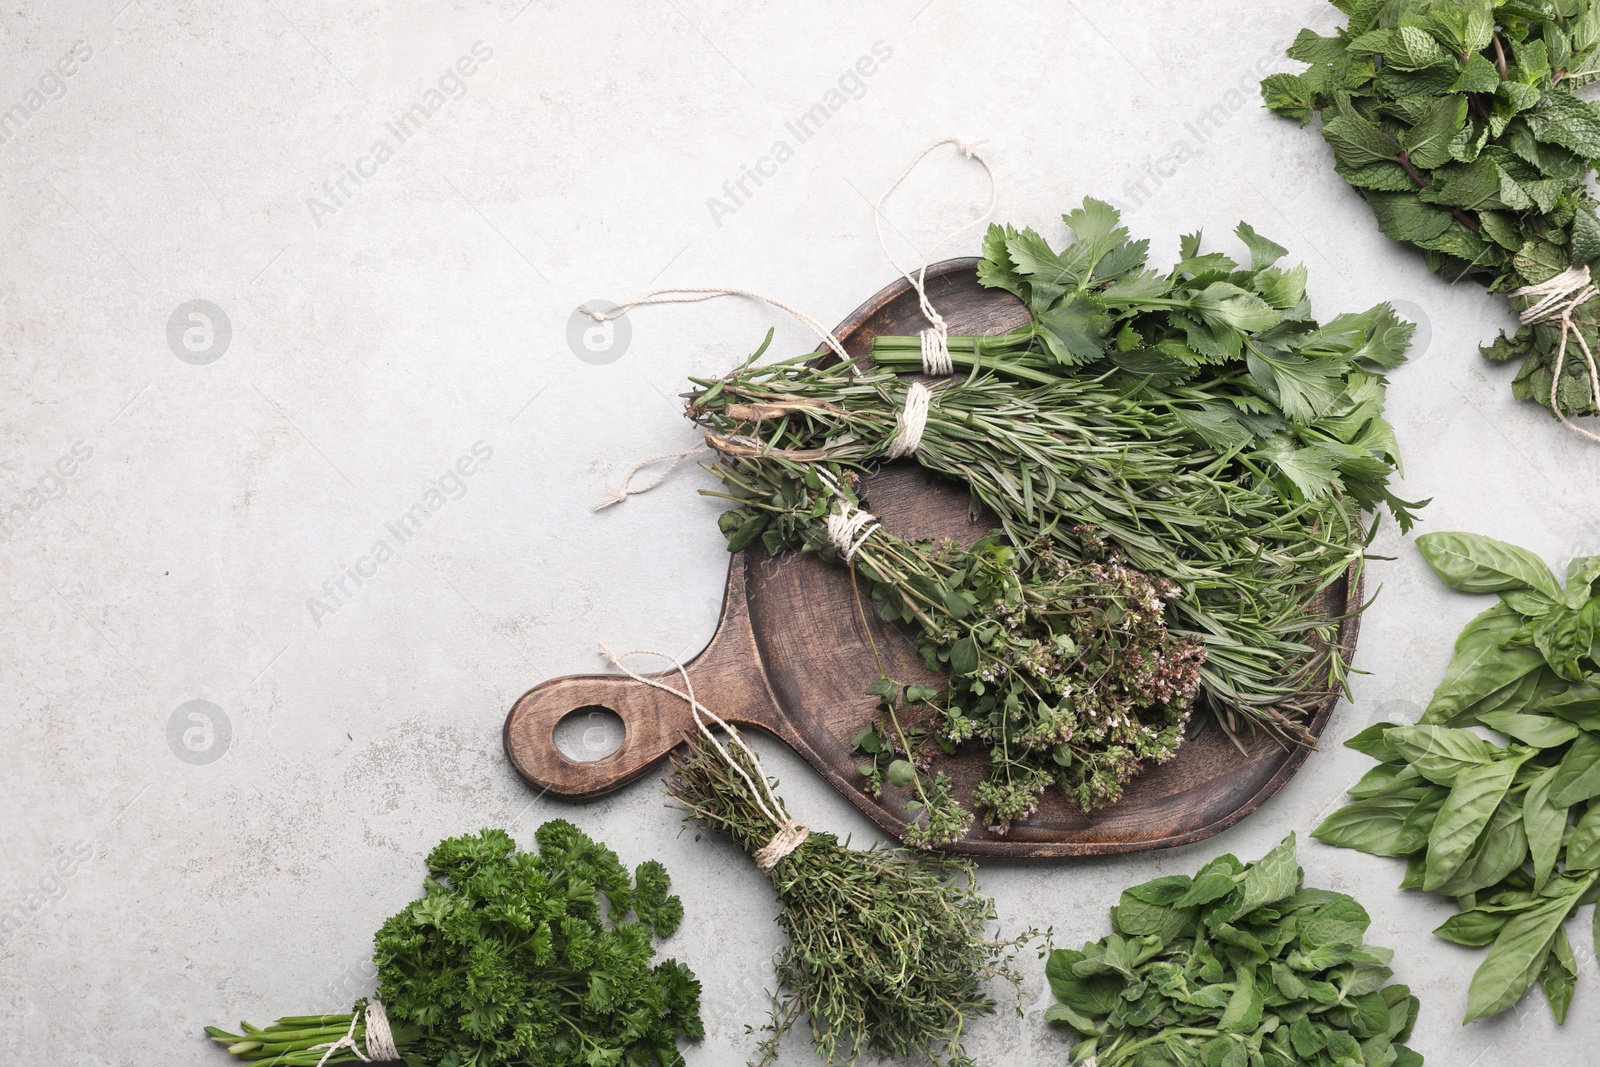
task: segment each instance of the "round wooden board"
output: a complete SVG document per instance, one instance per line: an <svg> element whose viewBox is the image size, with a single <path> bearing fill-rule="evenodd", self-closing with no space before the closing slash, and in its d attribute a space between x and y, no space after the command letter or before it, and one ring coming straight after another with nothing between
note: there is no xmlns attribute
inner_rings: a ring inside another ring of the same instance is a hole
<svg viewBox="0 0 1600 1067"><path fill-rule="evenodd" d="M753 548L734 556L722 621L709 647L688 666L699 699L730 721L762 728L783 739L882 829L898 838L905 824L910 791L890 788L880 800L864 795L849 741L875 717L876 700L865 692L879 675L847 571L800 553L773 557ZM1121 802L1089 817L1074 809L1057 790L1048 790L1036 813L1000 837L977 825L948 851L972 856L1055 857L1140 851L1190 843L1222 831L1253 812L1294 774L1309 753L1257 736L1242 755L1219 729L1209 728L1185 742L1174 759L1134 779ZM647 771L694 728L684 701L617 676L583 676L548 681L521 698L506 721L505 748L520 774L536 786L565 795L586 796L607 792ZM992 527L971 517L966 487L934 479L910 460L888 464L866 481L865 502L889 531L901 536L950 538L969 543ZM979 286L973 258L936 263L927 272L927 292L955 334L1003 333L1027 321L1027 310L1011 295ZM915 333L925 325L914 293L903 279L876 294L834 331L854 359L866 360L874 335ZM552 737L555 724L576 709L607 707L623 717L625 736L621 749L597 763L576 763L559 752ZM922 666L911 635L881 622L869 609L866 620L889 674L900 682L939 681ZM985 772L988 758L980 747L970 746L940 763L964 797ZM1332 617L1361 602L1360 583L1339 582L1327 592L1321 607ZM1343 621L1337 639L1348 657L1354 650L1360 617ZM1339 695L1326 693L1309 727L1321 733Z"/></svg>

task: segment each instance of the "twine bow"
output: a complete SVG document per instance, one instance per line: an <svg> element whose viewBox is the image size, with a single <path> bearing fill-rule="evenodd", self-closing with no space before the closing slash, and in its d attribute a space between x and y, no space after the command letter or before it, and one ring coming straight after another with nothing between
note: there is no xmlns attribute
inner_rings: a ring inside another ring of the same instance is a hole
<svg viewBox="0 0 1600 1067"><path fill-rule="evenodd" d="M1600 444L1600 436L1571 422L1559 405L1558 389L1565 366L1569 338L1575 338L1585 360L1596 411L1600 413L1600 368L1590 347L1573 318L1576 308L1600 294L1593 282L1587 264L1566 269L1544 282L1522 287L1510 293L1511 297L1523 297L1535 301L1519 315L1524 325L1554 322L1561 331L1551 382L1549 406L1560 422L1570 430Z"/></svg>

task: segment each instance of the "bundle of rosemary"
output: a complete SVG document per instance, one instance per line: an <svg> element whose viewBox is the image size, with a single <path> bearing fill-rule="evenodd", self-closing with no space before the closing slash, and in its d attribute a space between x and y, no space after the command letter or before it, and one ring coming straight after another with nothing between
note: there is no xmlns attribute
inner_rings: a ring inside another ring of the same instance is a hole
<svg viewBox="0 0 1600 1067"><path fill-rule="evenodd" d="M1600 251L1600 219L1590 183L1600 151L1600 111L1573 91L1600 78L1600 4L1589 0L1427 0L1335 0L1349 23L1329 38L1304 29L1287 54L1310 67L1299 74L1274 74L1261 84L1267 107L1304 125L1320 114L1337 173L1370 204L1382 233L1421 249L1428 268L1453 281L1470 274L1494 292L1517 297L1524 328L1482 349L1490 360L1522 360L1512 391L1549 407L1557 417L1600 413L1600 375L1594 359L1600 303L1589 272Z"/></svg>
<svg viewBox="0 0 1600 1067"><path fill-rule="evenodd" d="M979 278L1020 295L1033 315L1028 327L998 337L944 337L950 362L969 373L934 390L895 371L921 369L924 338L878 338L879 372L802 357L756 366L767 345L726 377L696 380L688 411L722 459L713 469L738 507L721 519L732 550L761 542L770 553L799 549L842 559L867 579L881 615L915 624L926 661L952 678L946 694L883 687L886 721L858 740L871 786L914 785L929 817L907 834L909 843L938 844L963 832L962 811L939 778L923 775L924 749L892 712L902 703L925 706L918 725L946 752L971 737L988 744L993 770L972 799L997 833L1033 810L1038 794L1055 781L1085 810L1116 799L1129 776L1175 750L1197 682L1229 734L1259 724L1283 739L1310 740L1302 720L1346 669L1333 640L1338 621L1313 610L1320 594L1362 559L1362 512L1383 503L1407 529L1414 506L1389 492L1398 449L1382 413L1386 370L1400 364L1411 331L1385 305L1320 326L1311 319L1303 270L1275 267L1285 250L1241 225L1253 261L1247 269L1185 237L1182 261L1166 274L1145 270L1146 242L1132 242L1113 208L1092 200L1064 218L1077 238L1059 253L1031 230L991 227ZM930 472L967 482L975 504L999 516L1002 532L970 549L897 540L877 525L857 495L859 479L883 461L908 455Z"/></svg>
<svg viewBox="0 0 1600 1067"><path fill-rule="evenodd" d="M971 862L893 849L851 850L833 835L796 827L753 755L732 735L727 746L699 736L675 761L666 787L694 822L728 835L770 875L781 906L778 921L789 941L774 961L780 990L758 1062L764 1066L776 1059L780 1041L803 1016L809 1019L813 1044L827 1064L854 1064L868 1049L889 1059L916 1056L955 1067L970 1063L960 1044L969 1021L994 1012L996 1002L983 991L988 979L997 977L1021 987L1012 965L1013 950L1036 935L1032 930L1007 942L989 938L986 928L996 919L992 901L979 891Z"/></svg>

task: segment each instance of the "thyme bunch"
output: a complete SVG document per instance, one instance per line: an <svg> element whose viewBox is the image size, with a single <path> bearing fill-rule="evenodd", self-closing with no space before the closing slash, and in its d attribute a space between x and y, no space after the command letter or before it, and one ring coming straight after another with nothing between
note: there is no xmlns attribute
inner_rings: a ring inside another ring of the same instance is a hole
<svg viewBox="0 0 1600 1067"><path fill-rule="evenodd" d="M954 1067L971 1063L960 1043L971 1020L994 1013L996 1003L984 990L989 979L998 977L1018 987L1021 981L1012 965L1015 949L1036 935L1033 930L1007 942L991 938L986 931L996 918L992 901L979 891L972 862L896 849L851 850L831 834L813 831L769 872L780 903L778 921L789 941L774 960L779 991L759 1063L774 1061L781 1039L804 1017L808 1017L813 1043L826 1064L853 1064L868 1050L888 1058L915 1056ZM752 856L769 843L779 828L761 809L750 783L763 772L739 746L727 746L727 759L699 736L674 761L666 786L691 821L725 834ZM779 799L779 819L788 815Z"/></svg>

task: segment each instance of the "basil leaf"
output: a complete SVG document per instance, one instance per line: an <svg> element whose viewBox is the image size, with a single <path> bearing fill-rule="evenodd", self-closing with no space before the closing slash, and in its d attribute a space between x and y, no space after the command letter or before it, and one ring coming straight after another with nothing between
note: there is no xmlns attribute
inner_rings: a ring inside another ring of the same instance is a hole
<svg viewBox="0 0 1600 1067"><path fill-rule="evenodd" d="M1540 973L1539 981L1549 1003L1555 1020L1559 1025L1564 1023L1572 999L1577 971L1577 962L1563 926L1557 928L1552 948Z"/></svg>
<svg viewBox="0 0 1600 1067"><path fill-rule="evenodd" d="M1538 700L1529 710L1536 711L1547 711L1563 718L1586 730L1600 732L1600 681L1588 680L1579 684L1567 686Z"/></svg>
<svg viewBox="0 0 1600 1067"><path fill-rule="evenodd" d="M1523 822L1533 862L1535 883L1535 890L1542 890L1553 872L1555 863L1559 854L1567 822L1568 807L1556 805L1550 798L1550 790L1556 774L1556 768L1549 768L1533 780L1524 796L1523 807Z"/></svg>
<svg viewBox="0 0 1600 1067"><path fill-rule="evenodd" d="M1422 776L1416 769L1408 765L1393 763L1383 763L1373 767L1354 785L1346 790L1351 797L1364 798L1397 794L1404 790L1423 784Z"/></svg>
<svg viewBox="0 0 1600 1067"><path fill-rule="evenodd" d="M1508 735L1525 744L1540 748L1555 748L1574 740L1580 732L1578 727L1564 720L1541 715L1532 715L1509 711L1500 711L1478 715L1478 721L1484 725Z"/></svg>
<svg viewBox="0 0 1600 1067"><path fill-rule="evenodd" d="M1425 846L1428 840L1428 829L1409 827L1408 819L1421 802L1424 794L1419 790L1408 790L1406 794L1375 797L1356 801L1335 811L1312 832L1313 837L1330 845L1352 848L1377 856L1397 856L1410 854ZM1438 798L1435 805L1443 802L1444 790L1436 788Z"/></svg>
<svg viewBox="0 0 1600 1067"><path fill-rule="evenodd" d="M1600 795L1600 735L1585 732L1579 737L1568 750L1558 767L1551 789L1553 803L1560 808Z"/></svg>
<svg viewBox="0 0 1600 1067"><path fill-rule="evenodd" d="M1503 604L1498 604L1472 619L1457 640L1454 653L1444 679L1434 693L1422 720L1424 724L1454 725L1463 718L1475 703L1544 666L1543 656L1531 646L1506 646L1522 624L1521 617Z"/></svg>
<svg viewBox="0 0 1600 1067"><path fill-rule="evenodd" d="M1523 588L1534 589L1555 600L1561 600L1563 592L1549 568L1540 558L1527 550L1502 541L1471 533L1444 532L1421 535L1416 543L1431 567L1451 588L1470 593L1484 593Z"/></svg>
<svg viewBox="0 0 1600 1067"><path fill-rule="evenodd" d="M1574 558L1568 562L1564 602L1571 608L1578 608L1591 599L1594 594L1593 586L1596 580L1600 578L1600 555Z"/></svg>
<svg viewBox="0 0 1600 1067"><path fill-rule="evenodd" d="M1503 1010L1518 1001L1540 972L1558 931L1578 898L1596 879L1591 874L1586 880L1564 879L1560 893L1546 898L1512 918L1503 929L1474 975L1469 987L1468 1006L1464 1022Z"/></svg>
<svg viewBox="0 0 1600 1067"><path fill-rule="evenodd" d="M1436 726L1397 727L1389 732L1388 741L1411 766L1429 780L1442 785L1451 785L1461 771L1495 762L1502 750L1469 730Z"/></svg>
<svg viewBox="0 0 1600 1067"><path fill-rule="evenodd" d="M1509 798L1499 804L1468 856L1450 878L1434 890L1444 895L1458 898L1484 890L1500 882L1513 871L1521 868L1528 857L1528 843L1520 807Z"/></svg>
<svg viewBox="0 0 1600 1067"><path fill-rule="evenodd" d="M1508 790L1521 761L1510 759L1487 765L1477 766L1461 771L1455 778L1455 784L1440 811L1429 836L1427 861L1423 889L1432 891L1445 884L1467 858Z"/></svg>
<svg viewBox="0 0 1600 1067"><path fill-rule="evenodd" d="M1592 870L1600 867L1600 804L1592 804L1578 821L1567 843L1565 858L1565 867L1568 872Z"/></svg>
<svg viewBox="0 0 1600 1067"><path fill-rule="evenodd" d="M1492 943L1514 914L1509 912L1488 912L1476 909L1459 912L1432 931L1435 935L1447 941L1470 947L1481 947ZM1529 900L1530 908L1535 901Z"/></svg>
<svg viewBox="0 0 1600 1067"><path fill-rule="evenodd" d="M1532 624L1532 642L1558 676L1569 682L1580 683L1584 681L1584 673L1579 663L1580 659L1588 654L1595 635L1596 617L1600 612L1600 601L1593 601L1580 610L1574 610L1562 605L1555 608Z"/></svg>
<svg viewBox="0 0 1600 1067"><path fill-rule="evenodd" d="M1378 722L1362 730L1345 742L1345 746L1361 752L1381 762L1389 762L1399 759L1399 755L1387 742L1387 733L1395 724L1387 722Z"/></svg>

